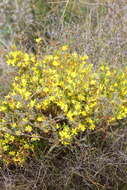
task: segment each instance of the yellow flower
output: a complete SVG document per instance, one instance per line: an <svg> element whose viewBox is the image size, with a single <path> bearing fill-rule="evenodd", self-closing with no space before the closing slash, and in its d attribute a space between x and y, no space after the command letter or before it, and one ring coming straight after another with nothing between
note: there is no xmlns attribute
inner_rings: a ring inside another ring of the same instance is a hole
<svg viewBox="0 0 127 190"><path fill-rule="evenodd" d="M111 74L111 72L109 71L107 71L106 76L110 76Z"/></svg>
<svg viewBox="0 0 127 190"><path fill-rule="evenodd" d="M35 39L36 43L40 43L42 39L40 37Z"/></svg>
<svg viewBox="0 0 127 190"><path fill-rule="evenodd" d="M86 111L81 111L81 113L84 117L85 116L87 115Z"/></svg>
<svg viewBox="0 0 127 190"><path fill-rule="evenodd" d="M25 127L25 131L27 132L31 132L32 131L32 127L29 125Z"/></svg>
<svg viewBox="0 0 127 190"><path fill-rule="evenodd" d="M59 64L59 62L54 60L52 63L54 66L58 66Z"/></svg>
<svg viewBox="0 0 127 190"><path fill-rule="evenodd" d="M94 130L95 129L95 125L93 124L92 123L89 127L90 130Z"/></svg>
<svg viewBox="0 0 127 190"><path fill-rule="evenodd" d="M38 118L37 116L37 121L41 122L45 120L44 116L39 116Z"/></svg>
<svg viewBox="0 0 127 190"><path fill-rule="evenodd" d="M43 90L45 93L49 92L49 88L48 87L44 87L46 88L43 88Z"/></svg>
<svg viewBox="0 0 127 190"><path fill-rule="evenodd" d="M63 101L59 102L58 106L59 104L62 110L63 109L65 113L68 109L67 103L66 105L65 102L61 102Z"/></svg>
<svg viewBox="0 0 127 190"><path fill-rule="evenodd" d="M23 78L21 81L21 82L24 88L27 84L27 83L26 79Z"/></svg>
<svg viewBox="0 0 127 190"><path fill-rule="evenodd" d="M81 94L78 95L79 100L85 100L85 97Z"/></svg>
<svg viewBox="0 0 127 190"><path fill-rule="evenodd" d="M27 118L23 118L22 121L24 122L28 122L28 119Z"/></svg>
<svg viewBox="0 0 127 190"><path fill-rule="evenodd" d="M68 119L71 121L73 121L73 114L70 110L67 114Z"/></svg>
<svg viewBox="0 0 127 190"><path fill-rule="evenodd" d="M78 126L78 128L79 130L84 132L86 130L86 126L85 125L80 123Z"/></svg>
<svg viewBox="0 0 127 190"><path fill-rule="evenodd" d="M45 59L43 60L45 64L47 61L52 61L53 60L53 56L51 55L47 55L43 58Z"/></svg>
<svg viewBox="0 0 127 190"><path fill-rule="evenodd" d="M62 144L67 145L68 143L69 145L72 138L70 132L69 127L66 126L63 130L59 132L59 134Z"/></svg>
<svg viewBox="0 0 127 190"><path fill-rule="evenodd" d="M9 138L9 139L12 143L15 139L15 137L11 135Z"/></svg>
<svg viewBox="0 0 127 190"><path fill-rule="evenodd" d="M36 100L31 100L29 104L29 107L32 108L35 106Z"/></svg>
<svg viewBox="0 0 127 190"><path fill-rule="evenodd" d="M81 56L81 60L84 61L85 61L89 58L88 57L87 55L83 55L85 56Z"/></svg>
<svg viewBox="0 0 127 190"><path fill-rule="evenodd" d="M23 60L29 64L30 57L29 56L27 53L25 53L23 58L25 59Z"/></svg>
<svg viewBox="0 0 127 190"><path fill-rule="evenodd" d="M15 108L15 103L14 102L10 102L9 105L10 108L13 109Z"/></svg>
<svg viewBox="0 0 127 190"><path fill-rule="evenodd" d="M0 108L0 112L1 111L3 112L7 110L7 107L5 106L1 106Z"/></svg>
<svg viewBox="0 0 127 190"><path fill-rule="evenodd" d="M29 144L25 144L24 147L25 149L29 149L30 148Z"/></svg>
<svg viewBox="0 0 127 190"><path fill-rule="evenodd" d="M68 46L67 45L63 45L65 46L62 46L61 50L63 51L67 51L68 50Z"/></svg>
<svg viewBox="0 0 127 190"><path fill-rule="evenodd" d="M3 145L3 150L6 151L10 148L9 147L8 145L4 146Z"/></svg>
<svg viewBox="0 0 127 190"><path fill-rule="evenodd" d="M41 104L37 104L36 107L37 109L41 109L42 105Z"/></svg>
<svg viewBox="0 0 127 190"><path fill-rule="evenodd" d="M75 109L78 111L80 111L81 107L80 103L76 103L75 105Z"/></svg>
<svg viewBox="0 0 127 190"><path fill-rule="evenodd" d="M30 97L31 93L27 91L23 94L23 95L26 100Z"/></svg>
<svg viewBox="0 0 127 190"><path fill-rule="evenodd" d="M18 101L16 105L17 110L18 109L22 107L22 104Z"/></svg>
<svg viewBox="0 0 127 190"><path fill-rule="evenodd" d="M55 129L57 129L61 128L60 127L59 123L58 125L57 123L55 127L57 128Z"/></svg>
<svg viewBox="0 0 127 190"><path fill-rule="evenodd" d="M71 77L75 78L77 74L75 73L77 72L71 72Z"/></svg>
<svg viewBox="0 0 127 190"><path fill-rule="evenodd" d="M34 76L30 79L34 82L37 82L38 80L38 76Z"/></svg>
<svg viewBox="0 0 127 190"><path fill-rule="evenodd" d="M96 83L96 80L91 80L90 84L93 85L97 84Z"/></svg>
<svg viewBox="0 0 127 190"><path fill-rule="evenodd" d="M15 124L14 122L12 125L13 128L16 128L17 126L16 122Z"/></svg>
<svg viewBox="0 0 127 190"><path fill-rule="evenodd" d="M74 135L78 134L77 133L77 128L75 128L71 130L71 134Z"/></svg>
<svg viewBox="0 0 127 190"><path fill-rule="evenodd" d="M21 131L17 131L14 133L18 136L22 135L21 134Z"/></svg>
<svg viewBox="0 0 127 190"><path fill-rule="evenodd" d="M11 156L13 156L17 153L14 151L10 151L9 154Z"/></svg>
<svg viewBox="0 0 127 190"><path fill-rule="evenodd" d="M75 51L73 54L72 52L72 57L75 58L79 57L78 56L78 55Z"/></svg>

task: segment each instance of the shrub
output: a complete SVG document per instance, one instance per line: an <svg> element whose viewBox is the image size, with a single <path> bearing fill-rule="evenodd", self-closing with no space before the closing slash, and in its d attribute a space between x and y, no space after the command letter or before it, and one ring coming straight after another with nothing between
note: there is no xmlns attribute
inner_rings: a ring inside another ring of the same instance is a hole
<svg viewBox="0 0 127 190"><path fill-rule="evenodd" d="M79 133L85 134L85 130L93 130L99 126L105 129L109 126L126 117L127 111L127 102L126 98L127 90L127 79L126 74L127 68L121 69L114 69L108 66L103 65L99 68L95 70L92 64L89 64L87 55L79 55L75 52L71 53L70 54L66 45L57 50L52 54L43 56L39 55L29 54L19 50L11 51L7 56L7 63L17 68L17 74L14 79L12 84L12 88L8 94L0 104L1 125L0 138L0 147L2 160L7 164L12 162L20 164L23 164L28 157L38 156L44 153L45 145L58 145L62 144L66 146L72 143L72 142ZM38 38L37 42L39 45L40 41Z"/></svg>

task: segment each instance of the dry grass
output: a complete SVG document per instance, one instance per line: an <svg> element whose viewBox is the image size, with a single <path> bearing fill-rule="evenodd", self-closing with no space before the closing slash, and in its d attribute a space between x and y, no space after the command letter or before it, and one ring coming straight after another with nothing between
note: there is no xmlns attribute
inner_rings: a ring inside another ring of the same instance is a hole
<svg viewBox="0 0 127 190"><path fill-rule="evenodd" d="M14 74L10 68L6 66L4 56L9 50L11 45L16 43L18 47L23 48L27 51L35 51L34 37L41 36L43 40L42 49L42 53L53 51L62 44L69 44L72 49L80 53L87 53L95 67L103 63L111 64L114 67L123 66L127 61L127 6L125 0L111 0L102 1L96 0L78 1L74 0L60 1L48 1L42 1L45 5L39 9L40 5L30 0L23 1L17 0L13 1L5 0L7 1L1 0L0 5L0 57L1 66L0 87L1 91L0 95L3 96L8 92L10 84L8 83ZM116 130L110 130L106 133L104 132L86 133L85 137L79 136L75 144L68 148L61 147L60 149L54 148L52 152L45 156L40 160L30 160L28 164L23 168L12 166L8 167L4 166L1 170L0 181L1 189L6 190L90 190L123 190L127 189L127 134L126 124L120 123ZM43 15L41 14L42 10L45 11ZM39 0L35 2L41 3Z"/></svg>
<svg viewBox="0 0 127 190"><path fill-rule="evenodd" d="M126 173L127 163L127 157L125 149L125 146L127 138L126 134L127 130L126 129L122 129L117 131L113 136L108 135L106 139L103 138L104 133L96 142L93 138L93 134L89 134L89 132L86 133L85 139L79 138L79 142L77 139L77 143L68 148L64 148L54 149L52 153L46 155L40 160L32 160L23 168L15 168L13 165L8 168L5 166L1 172L1 178L3 189L26 190L61 190L98 190L120 190L126 185L127 177ZM89 141L94 140L93 144ZM99 143L99 146L98 146L94 143ZM99 137L99 135L96 136Z"/></svg>

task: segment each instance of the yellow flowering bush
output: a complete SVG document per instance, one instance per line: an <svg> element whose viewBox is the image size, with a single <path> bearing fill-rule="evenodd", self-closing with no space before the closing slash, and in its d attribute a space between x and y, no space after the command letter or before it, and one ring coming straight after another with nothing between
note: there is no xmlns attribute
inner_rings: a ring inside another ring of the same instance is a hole
<svg viewBox="0 0 127 190"><path fill-rule="evenodd" d="M80 132L84 133L86 129L93 130L106 118L106 125L109 125L126 117L127 113L127 79L126 74L127 68L121 69L114 69L110 67L102 65L101 67L95 70L92 64L89 64L87 55L79 55L75 52L69 53L67 46L63 46L52 54L43 56L25 53L25 52L17 50L10 52L7 56L7 63L17 68L18 72L13 81L12 88L9 93L0 104L0 154L3 160L7 163L13 162L15 163L22 164L29 156L33 156L37 152L39 146L39 151L43 152L45 141L54 144L60 144L67 145L71 143L76 135Z"/></svg>

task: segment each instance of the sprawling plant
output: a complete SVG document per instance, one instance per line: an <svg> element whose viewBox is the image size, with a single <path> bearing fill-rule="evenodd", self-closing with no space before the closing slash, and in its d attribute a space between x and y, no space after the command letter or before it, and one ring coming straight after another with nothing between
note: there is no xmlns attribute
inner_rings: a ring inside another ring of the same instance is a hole
<svg viewBox="0 0 127 190"><path fill-rule="evenodd" d="M44 143L61 144L66 145L70 144L79 133L80 132L85 133L85 129L93 130L97 127L104 124L108 126L112 123L125 118L127 114L127 78L126 76L127 68L119 70L103 65L95 71L92 64L88 63L88 57L85 55L79 55L76 53L69 53L67 45L65 45L52 54L43 56L26 53L18 50L12 51L7 55L7 63L17 68L18 72L13 81L12 88L9 93L0 104L0 153L3 160L7 163L13 162L15 163L22 164L30 156L43 152ZM37 43L41 43L39 39L36 39Z"/></svg>

